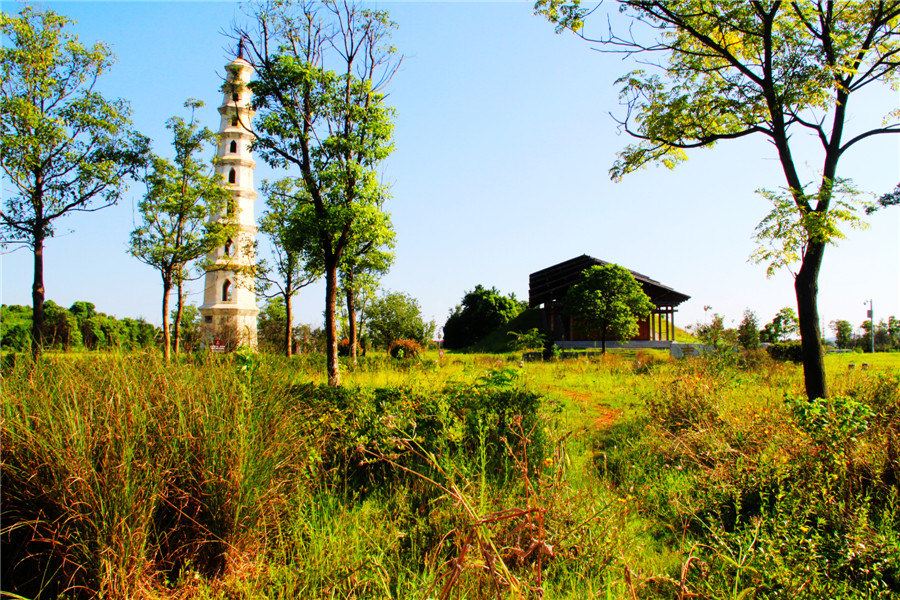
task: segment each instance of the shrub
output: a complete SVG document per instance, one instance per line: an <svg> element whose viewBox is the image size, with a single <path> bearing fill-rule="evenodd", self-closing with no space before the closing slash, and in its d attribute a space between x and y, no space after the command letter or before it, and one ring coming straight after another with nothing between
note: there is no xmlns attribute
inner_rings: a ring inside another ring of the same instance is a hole
<svg viewBox="0 0 900 600"><path fill-rule="evenodd" d="M648 410L652 418L665 429L674 432L716 422L718 417L714 404L718 390L718 383L711 377L700 375L685 375L663 385L657 395L651 397L648 403Z"/></svg>
<svg viewBox="0 0 900 600"><path fill-rule="evenodd" d="M444 326L445 347L449 349L460 349L474 344L498 328L508 323L525 309L525 303L518 301L513 295L507 296L503 295L495 288L488 289L478 284L474 290L466 293L460 305L456 306Z"/></svg>
<svg viewBox="0 0 900 600"><path fill-rule="evenodd" d="M770 344L767 348L768 353L773 359L781 361L787 361L799 363L802 362L802 350L800 341L790 341L786 342L778 342Z"/></svg>
<svg viewBox="0 0 900 600"><path fill-rule="evenodd" d="M638 350L635 356L634 365L634 372L640 374L645 374L651 372L657 366L665 363L669 361L669 357L664 353L645 350Z"/></svg>
<svg viewBox="0 0 900 600"><path fill-rule="evenodd" d="M413 359L419 357L423 349L421 345L414 340L408 339L398 339L390 343L389 350L390 356L396 359Z"/></svg>
<svg viewBox="0 0 900 600"><path fill-rule="evenodd" d="M342 338L338 343L338 355L346 357L350 355L350 343L348 338ZM359 343L357 343L357 355L362 354L362 349Z"/></svg>

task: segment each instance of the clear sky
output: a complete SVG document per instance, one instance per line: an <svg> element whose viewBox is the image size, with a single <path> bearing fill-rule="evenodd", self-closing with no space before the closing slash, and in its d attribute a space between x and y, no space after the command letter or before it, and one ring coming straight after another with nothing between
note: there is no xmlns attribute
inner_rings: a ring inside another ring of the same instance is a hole
<svg viewBox="0 0 900 600"><path fill-rule="evenodd" d="M411 293L440 325L465 292L480 283L527 298L529 273L583 253L630 267L691 296L676 318L680 326L704 319L706 305L736 323L748 306L766 323L781 306L794 306L792 279L788 272L767 280L764 267L749 263L754 227L769 208L754 190L783 185L774 149L762 139L747 139L692 153L688 162L673 171L651 167L614 184L606 174L617 153L628 141L608 113L621 114L614 80L632 66L619 57L600 53L569 35L555 35L552 26L532 12L532 3L382 3L399 26L393 41L405 58L388 98L397 109L396 150L381 169L394 197L388 204L397 232L397 261L383 283L386 289ZM135 126L153 139L155 151L168 154L169 138L163 123L191 96L206 101L203 119L215 129L223 68L233 52L222 32L243 15L236 3L40 3L78 21L75 30L84 41L104 40L119 60L98 86L108 98L121 97L131 101ZM57 237L47 242L45 280L48 298L66 306L79 299L94 301L99 310L120 316L142 316L158 324L161 285L155 272L126 253L143 185L135 184L118 206L96 213L71 216L59 225ZM873 214L869 230L850 232L848 239L827 251L820 282L820 310L823 323L843 317L857 324L865 318L864 300L874 298L876 317L900 313L900 208ZM840 171L862 188L879 194L893 189L900 178L900 135L874 137L846 155ZM0 302L30 305L31 257L26 249L0 256ZM897 92L878 90L852 100L850 130L874 123L899 104ZM296 319L321 324L324 292L321 284L300 291ZM257 181L279 175L260 163ZM814 169L820 158L810 151L800 162ZM189 300L202 302L198 281ZM4 1L3 10L15 10L15 3Z"/></svg>

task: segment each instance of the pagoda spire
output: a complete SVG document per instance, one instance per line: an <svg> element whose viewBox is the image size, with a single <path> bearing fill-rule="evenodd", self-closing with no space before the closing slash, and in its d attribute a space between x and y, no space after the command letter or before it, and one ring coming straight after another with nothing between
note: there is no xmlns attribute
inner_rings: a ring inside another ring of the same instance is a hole
<svg viewBox="0 0 900 600"><path fill-rule="evenodd" d="M223 97L219 112L221 120L215 168L232 197L228 211L214 218L228 221L236 226L236 233L225 245L213 250L208 256L208 269L205 275L204 304L200 307L205 340L213 350L232 349L241 345L256 347L258 306L251 273L256 262L254 249L256 236L254 206L257 196L254 183L255 164L250 149L254 137L249 128L253 115L248 83L253 69L243 57L244 47L242 38L238 46L238 56L226 66L226 84L222 87Z"/></svg>

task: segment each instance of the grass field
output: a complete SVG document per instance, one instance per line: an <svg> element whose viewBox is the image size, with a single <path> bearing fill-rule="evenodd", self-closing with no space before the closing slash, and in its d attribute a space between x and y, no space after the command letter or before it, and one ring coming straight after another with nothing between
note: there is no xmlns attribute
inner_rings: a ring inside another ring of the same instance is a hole
<svg viewBox="0 0 900 600"><path fill-rule="evenodd" d="M42 365L5 361L2 395L2 590L25 597L290 598L887 598L900 594L900 354L826 356L832 399L811 403L802 398L802 374L798 365L771 362L764 354L730 354L673 362L662 351L613 352L554 362L521 362L519 355L437 354L406 362L370 355L344 374L344 389L325 389L323 357L193 356L167 367L155 354L50 355Z"/></svg>

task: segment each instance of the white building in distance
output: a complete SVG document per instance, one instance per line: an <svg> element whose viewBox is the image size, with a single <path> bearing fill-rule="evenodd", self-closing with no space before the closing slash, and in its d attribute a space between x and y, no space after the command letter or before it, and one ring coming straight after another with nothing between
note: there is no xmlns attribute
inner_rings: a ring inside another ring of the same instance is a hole
<svg viewBox="0 0 900 600"><path fill-rule="evenodd" d="M221 116L215 169L233 195L227 213L216 217L230 220L238 225L238 233L223 246L213 251L208 257L211 267L207 269L205 276L204 302L200 308L205 341L214 349L233 349L242 345L255 348L257 344L257 317L259 312L251 271L256 261L254 245L257 231L254 212L254 203L257 197L254 185L255 163L251 156L250 145L253 137L249 130L253 112L250 106L250 91L247 85L253 68L242 56L242 46L237 58L227 65L223 102L218 110Z"/></svg>

